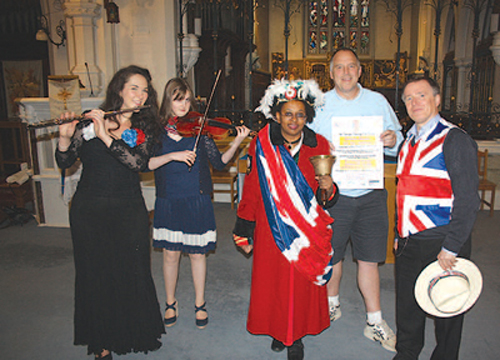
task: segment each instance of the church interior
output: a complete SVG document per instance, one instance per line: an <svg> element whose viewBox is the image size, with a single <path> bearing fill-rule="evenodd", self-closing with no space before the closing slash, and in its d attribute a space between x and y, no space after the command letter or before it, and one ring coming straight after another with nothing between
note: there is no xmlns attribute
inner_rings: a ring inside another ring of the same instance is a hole
<svg viewBox="0 0 500 360"><path fill-rule="evenodd" d="M35 211L41 223L65 224L65 204L53 203L53 195L57 192L59 171L54 164L53 151L56 139L53 129L39 129L29 137L21 125L50 119L48 77L74 76L79 82L79 110L97 107L102 102L106 85L118 69L133 64L149 69L156 89L161 93L167 81L176 76L186 78L195 92L200 111L205 109L217 72L222 73L210 105L209 116L226 118L236 125L244 124L258 131L265 123L265 119L253 111L272 79L315 79L325 92L334 86L329 73L329 61L336 48L349 47L358 53L363 69L360 82L364 87L381 92L392 105L405 131L412 125L401 99L401 90L407 78L415 74L425 74L437 80L441 88L442 103L440 111L443 116L464 129L476 140L481 151L487 150L487 180L496 184L500 182L500 94L500 33L499 28L500 2L492 0L362 0L324 0L308 2L297 0L154 1L150 0L121 1L77 0L6 0L1 2L0 79L0 108L2 147L0 154L1 192L19 204L32 197L37 203ZM5 187L4 179L21 169L21 164L33 172L34 184L13 190ZM485 197L493 202L491 209L500 206L489 189ZM47 208L61 207L61 212L43 209L42 201ZM145 191L152 180L144 176Z"/></svg>

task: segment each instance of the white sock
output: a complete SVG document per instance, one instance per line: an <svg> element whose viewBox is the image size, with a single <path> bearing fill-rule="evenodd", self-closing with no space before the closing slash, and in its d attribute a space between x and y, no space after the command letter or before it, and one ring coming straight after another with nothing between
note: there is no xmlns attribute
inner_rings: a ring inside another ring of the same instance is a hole
<svg viewBox="0 0 500 360"><path fill-rule="evenodd" d="M374 312L367 312L367 322L372 325L378 324L382 322L382 313L381 311L378 311Z"/></svg>
<svg viewBox="0 0 500 360"><path fill-rule="evenodd" d="M332 306L338 307L339 305L340 307L339 295L335 296L328 296L328 300L330 308Z"/></svg>

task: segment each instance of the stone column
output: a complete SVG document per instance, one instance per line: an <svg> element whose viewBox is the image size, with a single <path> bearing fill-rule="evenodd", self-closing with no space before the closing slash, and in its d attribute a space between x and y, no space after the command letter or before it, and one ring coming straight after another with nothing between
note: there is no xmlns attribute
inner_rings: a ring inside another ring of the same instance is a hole
<svg viewBox="0 0 500 360"><path fill-rule="evenodd" d="M497 32L496 32L493 38L493 42L491 47L490 48L491 51L495 61L498 66L500 66L500 31L499 31Z"/></svg>
<svg viewBox="0 0 500 360"><path fill-rule="evenodd" d="M100 16L101 5L96 3L96 0L66 0L63 5L64 13L67 19L68 35L68 53L70 69L71 74L78 75L81 81L85 85L85 89L81 89L81 97L99 96L103 90L103 74L96 64L95 19Z"/></svg>
<svg viewBox="0 0 500 360"><path fill-rule="evenodd" d="M470 80L468 78L470 70L470 66L471 62L470 59L464 58L455 58L455 64L458 68L457 83L457 92L455 101L459 106L458 111L468 111L470 106L469 102Z"/></svg>

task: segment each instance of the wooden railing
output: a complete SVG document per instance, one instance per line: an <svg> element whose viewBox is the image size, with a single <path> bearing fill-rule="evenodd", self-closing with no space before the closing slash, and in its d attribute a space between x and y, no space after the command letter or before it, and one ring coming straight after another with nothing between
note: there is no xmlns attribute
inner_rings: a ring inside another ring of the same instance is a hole
<svg viewBox="0 0 500 360"><path fill-rule="evenodd" d="M7 177L21 170L21 164L25 163L29 163L29 156L28 135L25 123L14 121L0 121L0 206L10 206L14 205L20 208L24 207L25 203L33 200L33 192L31 180L21 184L14 183L10 184L5 181Z"/></svg>
<svg viewBox="0 0 500 360"><path fill-rule="evenodd" d="M0 121L0 178L4 178L20 170L21 164L29 161L29 150L27 132L25 124L19 121Z"/></svg>

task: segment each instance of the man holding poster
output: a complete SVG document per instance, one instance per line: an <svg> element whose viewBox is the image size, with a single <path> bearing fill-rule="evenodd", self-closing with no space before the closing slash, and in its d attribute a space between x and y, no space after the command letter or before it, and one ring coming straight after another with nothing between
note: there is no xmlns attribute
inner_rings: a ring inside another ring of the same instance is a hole
<svg viewBox="0 0 500 360"><path fill-rule="evenodd" d="M335 85L334 89L326 93L324 107L318 110L314 121L310 126L313 130L327 138L333 145L337 159L332 175L340 189L340 197L335 207L331 209L330 214L334 218L332 243L334 250L333 275L327 286L328 290L331 322L337 320L340 316L339 290L342 273L342 263L349 237L352 243L353 256L358 262L358 285L364 300L367 313L367 324L363 332L367 338L379 342L385 349L395 352L396 337L382 317L380 301L380 285L378 263L385 261L388 229L387 193L383 185L383 154L395 157L399 146L403 140L400 124L388 101L380 94L363 88L358 82L362 71L359 59L351 49L339 49L332 58L330 66L330 75Z"/></svg>

